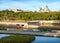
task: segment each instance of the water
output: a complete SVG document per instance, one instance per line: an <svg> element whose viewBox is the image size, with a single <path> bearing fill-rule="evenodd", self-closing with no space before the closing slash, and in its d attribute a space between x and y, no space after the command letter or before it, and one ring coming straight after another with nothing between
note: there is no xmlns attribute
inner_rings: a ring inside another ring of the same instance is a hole
<svg viewBox="0 0 60 43"><path fill-rule="evenodd" d="M34 43L60 43L60 38L59 38L47 37L35 36L35 40L31 42Z"/></svg>
<svg viewBox="0 0 60 43"><path fill-rule="evenodd" d="M0 34L0 38L7 36L10 36L7 34Z"/></svg>
<svg viewBox="0 0 60 43"><path fill-rule="evenodd" d="M35 40L30 43L60 43L60 38L59 38L47 37L35 36ZM0 34L0 38L7 36L10 36L7 34Z"/></svg>

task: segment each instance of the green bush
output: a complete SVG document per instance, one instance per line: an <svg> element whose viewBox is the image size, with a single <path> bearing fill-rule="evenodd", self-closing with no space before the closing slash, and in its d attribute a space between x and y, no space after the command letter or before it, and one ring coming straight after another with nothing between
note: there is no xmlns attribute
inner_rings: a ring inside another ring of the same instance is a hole
<svg viewBox="0 0 60 43"><path fill-rule="evenodd" d="M52 29L50 28L39 28L39 29L41 32L48 31L50 32Z"/></svg>
<svg viewBox="0 0 60 43"><path fill-rule="evenodd" d="M29 43L34 40L34 36L24 35L14 35L10 36L4 37L0 39L0 43Z"/></svg>
<svg viewBox="0 0 60 43"><path fill-rule="evenodd" d="M42 12L44 13L36 12L18 12L16 13L12 11L7 11L9 10L5 11L7 10L3 11L0 11L0 20L8 19L11 20L15 20L17 18L20 20L27 20L25 21L30 20L60 20L60 12ZM7 12L7 15L5 15L5 12Z"/></svg>
<svg viewBox="0 0 60 43"><path fill-rule="evenodd" d="M0 30L8 30L4 27L0 27Z"/></svg>

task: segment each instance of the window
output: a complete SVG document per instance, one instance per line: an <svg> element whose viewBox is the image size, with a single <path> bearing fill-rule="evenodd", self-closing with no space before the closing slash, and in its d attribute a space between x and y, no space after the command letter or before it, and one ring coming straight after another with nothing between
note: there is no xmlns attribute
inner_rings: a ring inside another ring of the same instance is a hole
<svg viewBox="0 0 60 43"><path fill-rule="evenodd" d="M40 23L38 22L28 22L28 25L40 25Z"/></svg>

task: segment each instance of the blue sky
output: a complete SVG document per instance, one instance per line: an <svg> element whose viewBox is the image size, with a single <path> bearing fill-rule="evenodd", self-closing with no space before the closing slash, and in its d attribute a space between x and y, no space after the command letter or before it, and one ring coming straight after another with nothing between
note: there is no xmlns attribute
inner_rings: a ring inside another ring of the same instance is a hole
<svg viewBox="0 0 60 43"><path fill-rule="evenodd" d="M36 11L34 10L39 10L40 7L45 8L45 7L47 4L49 8L54 11L59 10L60 10L60 0L0 0L0 10L12 8L13 10L13 8L16 9L14 8L18 9L29 10Z"/></svg>

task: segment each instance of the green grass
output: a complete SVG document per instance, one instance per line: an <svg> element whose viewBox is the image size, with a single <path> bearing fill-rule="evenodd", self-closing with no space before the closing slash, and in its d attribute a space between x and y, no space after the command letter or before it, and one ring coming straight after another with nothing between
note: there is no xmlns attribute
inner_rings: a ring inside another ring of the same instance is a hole
<svg viewBox="0 0 60 43"><path fill-rule="evenodd" d="M48 28L40 28L38 29L42 32L49 31L49 32L54 29Z"/></svg>
<svg viewBox="0 0 60 43"><path fill-rule="evenodd" d="M8 30L6 28L2 27L0 27L0 30Z"/></svg>
<svg viewBox="0 0 60 43"><path fill-rule="evenodd" d="M4 37L0 39L0 43L29 43L35 39L35 37L34 36L24 35L14 35L10 36Z"/></svg>

